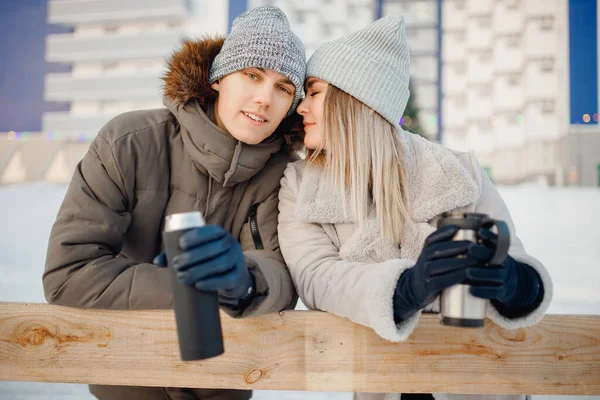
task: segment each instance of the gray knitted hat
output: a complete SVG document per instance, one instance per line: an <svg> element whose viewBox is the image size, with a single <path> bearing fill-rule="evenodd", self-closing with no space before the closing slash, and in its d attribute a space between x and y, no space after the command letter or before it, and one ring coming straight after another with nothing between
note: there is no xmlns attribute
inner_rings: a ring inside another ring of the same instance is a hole
<svg viewBox="0 0 600 400"><path fill-rule="evenodd" d="M309 60L307 66L307 77L315 77L326 81L354 97L376 111L395 127L399 127L409 96L409 68L410 58L408 45L406 40L404 19L396 13L378 20L368 26L345 37L325 44L316 50Z"/></svg>
<svg viewBox="0 0 600 400"><path fill-rule="evenodd" d="M283 75L292 81L295 87L295 96L287 117L293 113L303 95L303 86L306 68L306 59L304 46L302 42L291 30L286 16L279 8L272 6L263 6L244 12L233 21L231 31L226 39L220 52L213 62L209 75L210 84L227 75L245 68L262 68L272 70Z"/></svg>

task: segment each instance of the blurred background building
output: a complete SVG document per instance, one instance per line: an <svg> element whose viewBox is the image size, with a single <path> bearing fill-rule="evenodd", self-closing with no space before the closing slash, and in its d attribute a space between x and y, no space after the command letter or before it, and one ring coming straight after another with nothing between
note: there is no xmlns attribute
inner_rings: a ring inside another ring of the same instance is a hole
<svg viewBox="0 0 600 400"><path fill-rule="evenodd" d="M598 14L598 0L188 0L31 0L0 7L4 27L21 14L37 17L19 21L20 29L8 30L9 45L0 50L2 81L25 87L32 82L44 82L21 101L23 105L43 103L42 107L28 108L27 123L9 107L0 107L0 143L0 182L7 183L28 179L54 179L60 182L85 151L88 142L108 120L117 114L136 109L162 107L160 75L164 72L165 60L178 46L182 38L211 34L226 34L233 19L247 9L268 4L279 6L288 16L293 29L305 43L308 57L321 44L358 30L378 18L397 11L405 17L411 54L411 82L413 97L403 121L404 127L457 150L473 150L494 181L508 184L539 179L552 184L600 185L600 130L598 124ZM25 62L42 64L33 77L24 75L21 66L10 61L20 39L28 35L40 55ZM15 90L0 86L1 105L15 101Z"/></svg>

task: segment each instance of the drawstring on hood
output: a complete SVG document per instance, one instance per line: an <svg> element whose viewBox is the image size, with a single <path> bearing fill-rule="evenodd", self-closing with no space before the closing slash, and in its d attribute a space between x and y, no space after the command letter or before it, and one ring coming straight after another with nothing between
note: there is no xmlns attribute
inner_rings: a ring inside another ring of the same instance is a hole
<svg viewBox="0 0 600 400"><path fill-rule="evenodd" d="M206 204L205 208L204 215L209 215L209 211L210 199L212 192L212 186L213 180L211 176L209 176L208 179L208 189L207 193Z"/></svg>
<svg viewBox="0 0 600 400"><path fill-rule="evenodd" d="M227 181L235 172L242 148L242 142L238 141L232 158L229 170L225 173L225 181Z"/></svg>

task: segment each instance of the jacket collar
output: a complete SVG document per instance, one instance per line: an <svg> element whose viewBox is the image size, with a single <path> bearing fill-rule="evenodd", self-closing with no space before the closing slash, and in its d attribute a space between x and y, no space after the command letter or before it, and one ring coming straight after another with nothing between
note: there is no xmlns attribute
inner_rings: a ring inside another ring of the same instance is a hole
<svg viewBox="0 0 600 400"><path fill-rule="evenodd" d="M458 158L454 152L419 136L399 130L405 157L405 169L409 185L411 204L411 219L417 223L427 222L439 214L456 208L465 206L477 200L479 193L477 185L471 174ZM342 197L322 175L319 167L307 166L299 189L298 202L296 213L299 218L308 222L319 223L347 223L356 222L350 212L344 213L343 203L349 211L349 195L342 201Z"/></svg>
<svg viewBox="0 0 600 400"><path fill-rule="evenodd" d="M181 134L185 150L199 170L224 187L231 186L249 179L262 169L271 155L281 149L283 142L281 135L275 135L260 144L250 146L240 142L221 129L204 112L213 106L217 94L210 86L208 77L214 59L221 49L224 41L222 37L194 40L185 40L180 49L169 58L167 70L163 76L164 86L163 104L176 116L181 128Z"/></svg>
<svg viewBox="0 0 600 400"><path fill-rule="evenodd" d="M163 102L177 118L181 127L181 134L185 150L197 168L218 183L225 187L229 187L248 180L264 167L271 155L281 149L283 143L283 139L274 135L258 145L248 145L237 140L220 128L209 118L196 100L191 100L184 105L175 105L168 97L164 97Z"/></svg>

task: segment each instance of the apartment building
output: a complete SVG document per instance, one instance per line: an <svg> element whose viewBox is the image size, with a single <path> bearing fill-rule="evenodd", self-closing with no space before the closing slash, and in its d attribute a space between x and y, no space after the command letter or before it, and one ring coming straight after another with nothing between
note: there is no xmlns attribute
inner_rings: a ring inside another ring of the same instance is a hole
<svg viewBox="0 0 600 400"><path fill-rule="evenodd" d="M71 73L48 74L45 78L45 100L70 103L70 111L43 113L42 118L42 130L50 133L94 135L111 118L123 112L139 109L162 107L161 82L160 77L164 71L165 60L179 45L182 38L207 33L226 34L228 25L228 1L193 0L49 0L48 22L72 27L73 33L49 35L46 40L46 61L71 65Z"/></svg>
<svg viewBox="0 0 600 400"><path fill-rule="evenodd" d="M473 150L496 182L515 183L542 178L550 183L596 185L600 175L600 132L598 128L598 0L221 0L86 0L49 0L48 22L72 27L73 33L52 35L47 38L46 60L71 65L71 73L47 74L45 82L45 100L69 102L71 111L45 113L42 118L42 131L93 136L104 123L119 113L135 109L161 107L161 74L164 70L164 61L183 37L211 33L226 33L231 20L246 9L269 4L278 6L287 14L292 27L305 43L308 57L320 45L362 28L378 17L397 12L404 14L411 53L411 82L419 113L420 124L426 136L457 150Z"/></svg>

